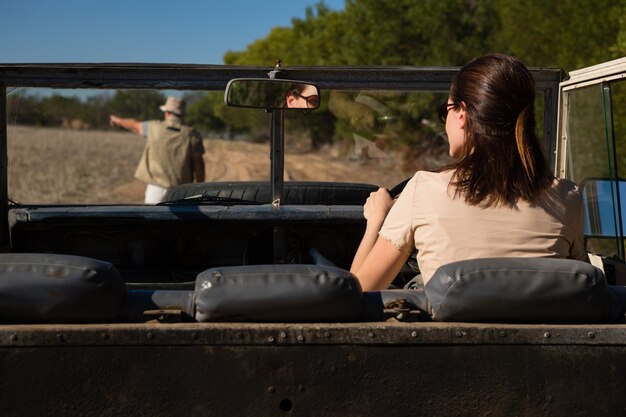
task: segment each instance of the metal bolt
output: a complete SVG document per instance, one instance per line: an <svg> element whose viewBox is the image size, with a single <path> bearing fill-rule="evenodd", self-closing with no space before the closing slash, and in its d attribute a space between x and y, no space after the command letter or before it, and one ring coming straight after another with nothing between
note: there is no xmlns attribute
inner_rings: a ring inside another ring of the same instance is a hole
<svg viewBox="0 0 626 417"><path fill-rule="evenodd" d="M506 338L507 334L505 331L501 331L500 333L500 337L504 338L505 336Z"/></svg>
<svg viewBox="0 0 626 417"><path fill-rule="evenodd" d="M376 335L372 332L369 332L368 335L370 338L374 338L375 336Z"/></svg>
<svg viewBox="0 0 626 417"><path fill-rule="evenodd" d="M269 336L267 340L268 340L268 342L272 343L276 340L275 339L273 336Z"/></svg>
<svg viewBox="0 0 626 417"><path fill-rule="evenodd" d="M109 335L106 333L102 333L101 335L101 339L106 340L110 339L109 338Z"/></svg>
<svg viewBox="0 0 626 417"><path fill-rule="evenodd" d="M327 338L331 338L331 336L332 336L330 332L325 332L324 336Z"/></svg>
<svg viewBox="0 0 626 417"><path fill-rule="evenodd" d="M64 338L63 334L57 334L56 336L58 341L61 342L65 342L65 338Z"/></svg>
<svg viewBox="0 0 626 417"><path fill-rule="evenodd" d="M154 339L155 336L154 335L152 332L148 332L147 334L147 338L150 339Z"/></svg>
<svg viewBox="0 0 626 417"><path fill-rule="evenodd" d="M284 339L288 336L287 335L286 332L282 331L279 334L279 338Z"/></svg>
<svg viewBox="0 0 626 417"><path fill-rule="evenodd" d="M267 392L270 393L274 393L276 392L276 388L272 386L271 386L267 388Z"/></svg>
<svg viewBox="0 0 626 417"><path fill-rule="evenodd" d="M595 338L595 333L593 332L588 332L587 336L590 340L591 339Z"/></svg>
<svg viewBox="0 0 626 417"><path fill-rule="evenodd" d="M296 339L297 339L298 342L302 342L304 341L304 337L302 335L298 335Z"/></svg>
<svg viewBox="0 0 626 417"><path fill-rule="evenodd" d="M298 391L300 392L304 392L305 391L305 387L303 385L299 385L298 387Z"/></svg>
<svg viewBox="0 0 626 417"><path fill-rule="evenodd" d="M458 331L455 333L456 337L463 337L463 335L464 335L462 331Z"/></svg>
<svg viewBox="0 0 626 417"><path fill-rule="evenodd" d="M17 335L13 334L11 335L10 335L9 339L12 343L13 342L17 341Z"/></svg>
<svg viewBox="0 0 626 417"><path fill-rule="evenodd" d="M414 332L411 332L411 336L415 338L418 337L418 333L416 331L412 331Z"/></svg>
<svg viewBox="0 0 626 417"><path fill-rule="evenodd" d="M543 338L549 339L547 338L551 338L551 333L549 332L545 332L543 336L545 337Z"/></svg>

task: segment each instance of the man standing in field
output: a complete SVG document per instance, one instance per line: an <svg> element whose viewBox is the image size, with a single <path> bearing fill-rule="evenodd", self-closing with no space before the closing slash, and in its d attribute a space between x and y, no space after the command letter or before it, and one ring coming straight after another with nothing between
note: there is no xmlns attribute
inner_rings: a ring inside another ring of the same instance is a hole
<svg viewBox="0 0 626 417"><path fill-rule="evenodd" d="M143 154L135 173L135 177L147 183L145 194L145 204L156 204L162 201L168 188L185 183L193 182L194 178L198 182L204 182L205 174L203 158L204 148L200 135L192 128L183 124L185 108L185 101L172 97L168 97L165 104L159 107L164 113L164 121L154 120L141 122L131 118L121 118L115 115L110 115L110 125L118 126L145 137L146 143Z"/></svg>

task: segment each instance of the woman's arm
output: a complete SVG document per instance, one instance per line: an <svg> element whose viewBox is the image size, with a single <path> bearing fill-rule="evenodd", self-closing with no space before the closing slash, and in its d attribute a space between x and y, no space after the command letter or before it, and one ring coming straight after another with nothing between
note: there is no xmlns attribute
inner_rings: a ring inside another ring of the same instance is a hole
<svg viewBox="0 0 626 417"><path fill-rule="evenodd" d="M359 280L364 291L386 289L400 270L408 256L399 250L391 243L378 235L386 216L394 202L386 189L381 188L376 193L371 193L364 207L364 215L367 221L366 231L357 251L350 270Z"/></svg>
<svg viewBox="0 0 626 417"><path fill-rule="evenodd" d="M408 254L404 253L400 251L388 241L382 237L378 237L372 248L365 257L359 268L352 267L351 271L358 279L364 291L379 290L388 288L408 258Z"/></svg>

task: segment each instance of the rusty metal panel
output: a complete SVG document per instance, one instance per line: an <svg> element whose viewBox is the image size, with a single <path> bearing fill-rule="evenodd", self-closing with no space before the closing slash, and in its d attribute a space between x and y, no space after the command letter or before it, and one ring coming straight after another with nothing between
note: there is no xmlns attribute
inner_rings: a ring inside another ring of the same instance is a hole
<svg viewBox="0 0 626 417"><path fill-rule="evenodd" d="M626 385L626 326L530 326L451 324L375 324L367 325L282 325L226 324L206 325L8 326L0 327L0 406L3 416L45 415L84 416L132 415L137 416L275 416L279 415L322 416L543 416L625 415L626 402L620 392Z"/></svg>

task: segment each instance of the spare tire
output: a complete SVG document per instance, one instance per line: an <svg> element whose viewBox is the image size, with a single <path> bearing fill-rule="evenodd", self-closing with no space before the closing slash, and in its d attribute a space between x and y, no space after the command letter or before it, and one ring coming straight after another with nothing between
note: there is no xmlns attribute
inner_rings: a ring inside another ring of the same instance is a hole
<svg viewBox="0 0 626 417"><path fill-rule="evenodd" d="M370 184L331 182L321 182L289 181L284 183L284 198L281 204L332 205L363 205L371 192L375 191L380 187ZM168 190L163 201L170 202L181 200L195 196L201 196L220 197L226 199L233 199L250 203L267 204L271 203L270 183L263 181L238 181L234 182L221 182L191 183L174 186Z"/></svg>

